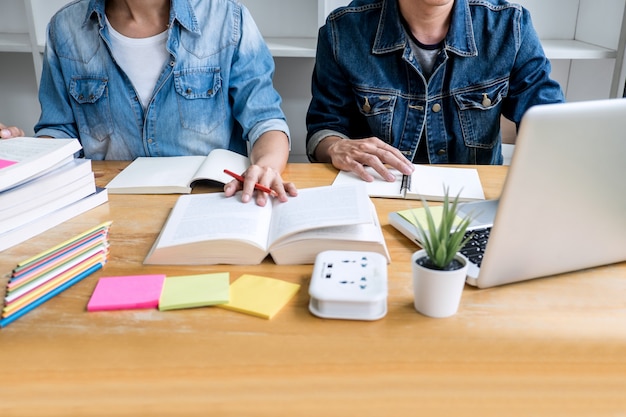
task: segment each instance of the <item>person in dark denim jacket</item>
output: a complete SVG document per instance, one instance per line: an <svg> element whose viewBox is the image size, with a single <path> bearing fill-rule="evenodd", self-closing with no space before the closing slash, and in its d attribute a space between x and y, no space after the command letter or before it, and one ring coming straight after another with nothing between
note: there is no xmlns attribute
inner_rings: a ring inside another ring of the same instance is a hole
<svg viewBox="0 0 626 417"><path fill-rule="evenodd" d="M140 156L207 155L212 149L223 148L246 154L250 151L251 166L244 174L245 184L234 181L225 186L226 195L231 195L243 187L243 202L251 200L255 181L276 190L281 202L297 192L293 184L283 183L280 174L286 165L290 146L288 125L280 107L281 99L272 84L274 65L272 56L248 10L233 0L81 0L67 4L54 15L49 25L40 90L41 116L34 130L39 137L76 137L80 139L86 157L92 159L131 160ZM257 204L265 204L267 196L259 191L256 198Z"/></svg>
<svg viewBox="0 0 626 417"><path fill-rule="evenodd" d="M369 182L373 178L364 169L364 165L371 166L386 179L394 180L385 164L407 174L412 171L412 163L502 164L500 121L502 115L518 124L525 112L533 105L562 102L564 98L559 84L550 78L551 66L545 55L527 10L503 0L355 0L347 6L333 11L320 31L312 84L312 99L307 116L307 153L311 161L330 162L337 168L354 172Z"/></svg>

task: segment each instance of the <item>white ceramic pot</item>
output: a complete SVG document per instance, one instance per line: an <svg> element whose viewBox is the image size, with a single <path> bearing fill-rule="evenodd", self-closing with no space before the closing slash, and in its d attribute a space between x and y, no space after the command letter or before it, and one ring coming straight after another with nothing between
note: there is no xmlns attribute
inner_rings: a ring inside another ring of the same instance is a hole
<svg viewBox="0 0 626 417"><path fill-rule="evenodd" d="M420 313L430 317L441 318L452 316L458 311L462 294L465 284L468 266L468 259L460 253L455 256L464 266L460 269L449 271L436 270L427 268L419 265L416 260L427 255L423 249L414 253L411 259L412 264L413 280L414 304L416 310Z"/></svg>

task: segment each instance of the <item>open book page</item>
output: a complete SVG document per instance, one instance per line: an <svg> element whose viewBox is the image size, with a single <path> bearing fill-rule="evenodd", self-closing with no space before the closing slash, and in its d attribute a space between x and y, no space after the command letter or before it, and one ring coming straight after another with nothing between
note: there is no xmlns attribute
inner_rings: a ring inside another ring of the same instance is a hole
<svg viewBox="0 0 626 417"><path fill-rule="evenodd" d="M442 201L444 194L444 185L449 187L449 196L455 196L461 191L459 200L463 201L478 200L485 200L483 189L476 169L414 164L415 170L408 180L403 183L403 175L398 171L392 168L388 169L395 175L395 182L387 182L369 166L365 168L375 179L371 182L365 182L352 172L340 171L334 181L333 185L353 183L365 183L369 197L419 199L423 197L427 200Z"/></svg>
<svg viewBox="0 0 626 417"><path fill-rule="evenodd" d="M415 169L412 175L405 197L408 199L419 199L423 197L428 200L441 201L444 196L444 187L449 188L449 195L451 198L459 194L459 201L481 200L485 199L483 190L477 170L472 168L466 168L446 167L426 165L414 165Z"/></svg>
<svg viewBox="0 0 626 417"><path fill-rule="evenodd" d="M332 226L366 223L370 221L370 206L371 202L363 185L359 184L353 185L315 187L299 190L297 197L290 198L288 202L281 203L274 199L273 218L269 237L270 247L279 240L295 233L311 229Z"/></svg>
<svg viewBox="0 0 626 417"><path fill-rule="evenodd" d="M189 193L191 189L191 182L200 166L205 160L205 156L180 156L178 157L138 157L107 184L108 191L113 194L161 193Z"/></svg>
<svg viewBox="0 0 626 417"><path fill-rule="evenodd" d="M390 257L374 205L370 200L370 219L369 223L322 227L291 235L271 247L271 256L277 264L302 264L313 263L318 253L329 248L336 250L350 250L369 251L379 253L390 262Z"/></svg>
<svg viewBox="0 0 626 417"><path fill-rule="evenodd" d="M366 185L367 193L370 197L395 198L404 198L402 186L403 174L397 170L390 168L390 172L395 176L395 181L391 182L384 180L372 167L365 167L365 170L374 177L374 181L370 182L365 182L353 172L344 171L340 171L334 180L333 185L353 184L362 183Z"/></svg>
<svg viewBox="0 0 626 417"><path fill-rule="evenodd" d="M194 176L193 180L210 180L219 182L225 184L233 180L232 177L224 173L224 169L227 169L238 174L242 174L248 167L250 163L248 157L226 149L214 149L205 159Z"/></svg>
<svg viewBox="0 0 626 417"><path fill-rule="evenodd" d="M158 241L160 247L173 246L202 241L219 240L239 240L248 242L264 250L267 248L267 237L272 214L272 207L268 203L264 208L253 203L247 204L241 203L239 196L225 197L223 193L204 194L184 195L179 198L169 217Z"/></svg>

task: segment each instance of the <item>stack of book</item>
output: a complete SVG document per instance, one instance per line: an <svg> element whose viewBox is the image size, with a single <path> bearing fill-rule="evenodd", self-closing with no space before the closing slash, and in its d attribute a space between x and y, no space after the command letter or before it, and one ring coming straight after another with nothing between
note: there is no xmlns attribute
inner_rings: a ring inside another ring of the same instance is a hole
<svg viewBox="0 0 626 417"><path fill-rule="evenodd" d="M73 156L82 149L78 139L57 139L16 138L0 140L0 251L4 250L20 243L90 209L108 201L107 191L96 187L90 160L77 159Z"/></svg>

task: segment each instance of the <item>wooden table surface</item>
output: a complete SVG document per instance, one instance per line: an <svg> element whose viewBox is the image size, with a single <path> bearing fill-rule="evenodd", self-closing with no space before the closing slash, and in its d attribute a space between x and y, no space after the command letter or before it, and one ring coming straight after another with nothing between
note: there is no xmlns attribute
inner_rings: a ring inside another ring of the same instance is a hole
<svg viewBox="0 0 626 417"><path fill-rule="evenodd" d="M0 416L323 416L626 416L626 263L483 290L466 286L458 314L448 319L432 319L417 314L412 305L410 256L417 248L388 224L387 213L420 204L402 200L374 199L392 258L389 268L388 314L374 322L319 319L308 312L308 286L313 265L276 266L269 260L257 266L142 266L142 262L178 195L137 196L110 195L108 203L0 254L0 285L4 285L16 263L106 220L112 220L110 260L104 268L0 331L1 379ZM247 272L302 284L299 293L274 319L266 320L217 308L202 308L174 311L141 310L86 313L86 304L99 277L143 273L176 275L228 271L232 280ZM330 184L337 171L326 165L290 164L283 176L301 188ZM478 167L487 198L498 198L506 172L506 167ZM98 185L105 185L126 163L94 162Z"/></svg>

